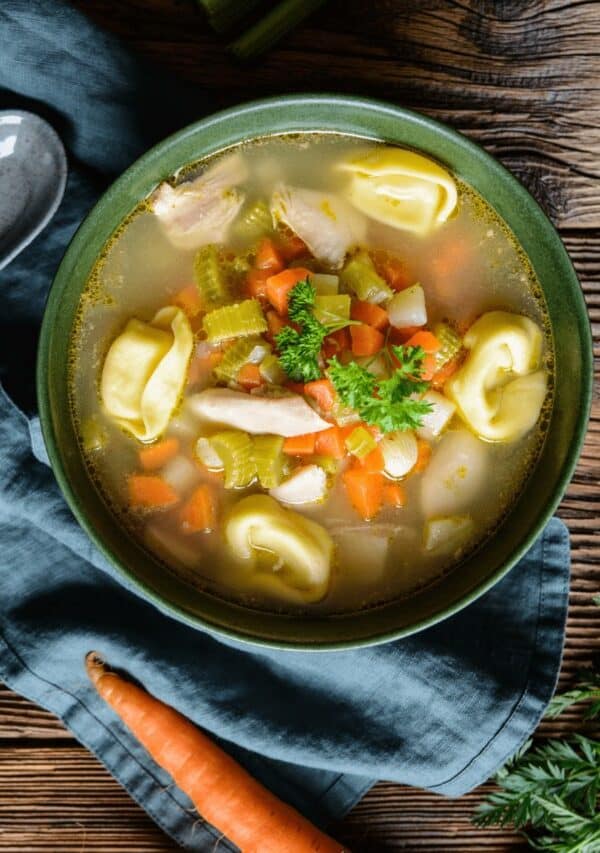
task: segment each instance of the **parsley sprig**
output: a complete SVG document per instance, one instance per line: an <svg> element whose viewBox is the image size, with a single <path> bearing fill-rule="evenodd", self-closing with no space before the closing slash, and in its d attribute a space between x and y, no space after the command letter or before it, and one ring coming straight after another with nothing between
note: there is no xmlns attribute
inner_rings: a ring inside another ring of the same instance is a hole
<svg viewBox="0 0 600 853"><path fill-rule="evenodd" d="M288 318L300 327L300 331L288 325L279 332L275 339L279 353L280 362L285 372L293 381L308 382L320 378L322 372L319 362L320 349L326 336L353 323L343 318L324 325L316 319L313 312L316 296L315 289L308 278L297 283L290 292L288 303Z"/></svg>
<svg viewBox="0 0 600 853"><path fill-rule="evenodd" d="M395 358L394 371L389 379L379 380L364 367L355 362L343 366L335 357L329 361L328 374L342 403L354 409L367 424L378 426L384 433L397 430L413 430L421 426L423 416L432 410L432 404L417 398L429 388L429 383L420 379L423 369L425 354L421 347L392 346L392 351Z"/></svg>

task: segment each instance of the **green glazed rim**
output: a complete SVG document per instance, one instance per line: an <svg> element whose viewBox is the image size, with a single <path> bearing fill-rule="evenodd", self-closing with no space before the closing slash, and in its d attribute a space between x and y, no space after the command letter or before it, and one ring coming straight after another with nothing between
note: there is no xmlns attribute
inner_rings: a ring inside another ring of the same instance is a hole
<svg viewBox="0 0 600 853"><path fill-rule="evenodd" d="M278 97L251 102L214 114L177 132L147 152L109 188L83 222L68 247L50 290L40 335L37 368L37 390L42 429L50 461L60 487L77 520L111 564L122 583L171 616L191 626L239 641L277 648L312 650L347 649L385 642L423 630L462 609L496 584L525 554L555 511L574 471L584 439L591 402L592 380L592 339L585 303L577 277L559 236L537 203L514 177L480 147L448 127L420 114L373 99L325 94ZM126 216L160 182L186 164L252 137L303 131L325 131L351 134L416 148L445 164L452 172L476 189L508 224L528 256L545 293L555 346L555 397L547 436L538 462L520 496L496 532L475 554L437 583L408 599L396 600L375 608L334 616L294 616L253 610L195 589L178 579L124 532L91 483L79 450L68 404L67 365L68 343L80 293L105 243Z"/></svg>

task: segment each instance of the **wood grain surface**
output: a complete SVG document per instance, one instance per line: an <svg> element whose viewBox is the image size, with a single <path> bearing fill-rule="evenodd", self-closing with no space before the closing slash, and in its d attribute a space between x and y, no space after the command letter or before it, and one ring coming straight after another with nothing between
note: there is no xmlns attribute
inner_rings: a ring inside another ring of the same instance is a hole
<svg viewBox="0 0 600 853"><path fill-rule="evenodd" d="M201 13L190 0L77 0L76 4L101 26L118 34L143 55L210 92L216 108L279 92L338 91L375 96L412 107L453 125L500 158L529 188L559 229L582 281L594 331L597 379L600 357L600 5L592 0L376 0L332 0L255 67L240 70L226 55L223 41L211 33ZM94 758L74 740L56 719L0 686L0 851L103 851L167 851L176 849ZM518 835L509 831L474 829L469 818L489 785L455 801L409 788L381 782L335 830L355 853L398 851L511 851L526 848ZM600 611L590 600L600 589L600 409L597 385L593 413L582 459L559 511L571 530L572 577L567 639L560 682L564 688L572 683L578 669L600 651ZM535 736L555 736L582 729L580 714L574 710L559 720L544 722Z"/></svg>

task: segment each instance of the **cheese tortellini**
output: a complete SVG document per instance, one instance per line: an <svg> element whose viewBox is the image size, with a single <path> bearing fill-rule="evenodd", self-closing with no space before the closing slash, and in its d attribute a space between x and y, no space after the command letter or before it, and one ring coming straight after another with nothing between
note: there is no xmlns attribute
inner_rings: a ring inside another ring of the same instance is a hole
<svg viewBox="0 0 600 853"><path fill-rule="evenodd" d="M366 155L353 158L341 164L340 168L351 173L351 180L348 192L353 205L370 217L385 224L421 235L425 235L447 220L456 208L458 196L455 182L449 173L429 158L410 150L381 146Z"/></svg>
<svg viewBox="0 0 600 853"><path fill-rule="evenodd" d="M548 373L541 366L543 338L540 328L528 317L494 310L483 315L470 327L463 342L470 352L464 364L446 384L445 392L456 404L458 412L469 427L483 439L498 442L510 442L518 440L535 425L546 396Z"/></svg>
<svg viewBox="0 0 600 853"><path fill-rule="evenodd" d="M252 590L262 592L277 598L301 604L319 601L326 595L329 585L333 552L333 540L322 526L289 509L285 509L272 497L265 495L252 495L239 501L230 512L224 528L225 539L233 556L237 557L241 565L243 585Z"/></svg>
<svg viewBox="0 0 600 853"><path fill-rule="evenodd" d="M125 429L144 442L155 440L165 429L182 393L186 378L188 364L193 348L193 334L187 317L179 308L166 307L158 311L150 324L134 319L129 320L124 330L113 342L105 359L100 384L101 398L105 411Z"/></svg>

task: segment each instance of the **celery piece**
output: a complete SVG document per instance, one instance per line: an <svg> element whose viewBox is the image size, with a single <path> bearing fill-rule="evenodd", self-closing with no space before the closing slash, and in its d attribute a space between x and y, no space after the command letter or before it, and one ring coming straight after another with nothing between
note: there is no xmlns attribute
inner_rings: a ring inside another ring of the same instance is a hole
<svg viewBox="0 0 600 853"><path fill-rule="evenodd" d="M315 273L310 275L310 283L314 286L317 296L327 296L338 295L339 279L338 275L319 273Z"/></svg>
<svg viewBox="0 0 600 853"><path fill-rule="evenodd" d="M452 327L445 323L439 323L434 326L433 331L435 337L439 340L441 347L434 356L437 368L438 370L456 357L462 349L462 339Z"/></svg>
<svg viewBox="0 0 600 853"><path fill-rule="evenodd" d="M228 288L224 272L219 259L217 247L212 243L201 248L197 253L194 260L194 277L204 305L209 308L223 304L229 297Z"/></svg>
<svg viewBox="0 0 600 853"><path fill-rule="evenodd" d="M361 300L376 303L380 303L392 297L393 293L384 280L376 271L374 264L367 252L359 251L347 262L340 274L340 278L343 284L354 293Z"/></svg>
<svg viewBox="0 0 600 853"><path fill-rule="evenodd" d="M323 455L317 455L310 458L308 461L321 467L327 475L335 475L339 469L339 461L331 456Z"/></svg>
<svg viewBox="0 0 600 853"><path fill-rule="evenodd" d="M233 230L233 234L237 239L246 243L251 243L263 236L271 234L273 230L272 216L268 205L262 198L244 207L234 223Z"/></svg>
<svg viewBox="0 0 600 853"><path fill-rule="evenodd" d="M241 61L248 61L256 58L271 47L317 8L323 4L324 0L282 0L272 10L227 47L235 58Z"/></svg>
<svg viewBox="0 0 600 853"><path fill-rule="evenodd" d="M226 350L222 359L215 367L213 372L218 380L227 382L234 381L243 365L249 362L256 363L263 360L270 350L269 344L258 336L250 336L236 341Z"/></svg>
<svg viewBox="0 0 600 853"><path fill-rule="evenodd" d="M280 386L284 384L288 377L281 365L279 358L273 354L267 354L259 366L259 370L262 377L265 381L272 385Z"/></svg>
<svg viewBox="0 0 600 853"><path fill-rule="evenodd" d="M237 25L262 3L262 0L229 0L196 0L205 10L209 21L214 30L220 33L224 33Z"/></svg>
<svg viewBox="0 0 600 853"><path fill-rule="evenodd" d="M212 448L221 460L225 473L225 488L229 489L246 487L252 482L256 475L256 467L254 461L252 440L248 434L239 430L225 430L214 435L209 439Z"/></svg>
<svg viewBox="0 0 600 853"><path fill-rule="evenodd" d="M84 421L81 426L80 431L81 440L84 452L89 453L93 453L104 449L108 440L108 435L106 430L98 421L94 415Z"/></svg>
<svg viewBox="0 0 600 853"><path fill-rule="evenodd" d="M359 427L355 428L345 440L345 444L348 451L359 459L363 458L376 449L377 443L369 431L360 425Z"/></svg>
<svg viewBox="0 0 600 853"><path fill-rule="evenodd" d="M261 486L266 489L277 487L281 482L284 476L284 463L283 444L284 440L281 436L271 435L257 435L253 437L254 453L254 459L256 470Z"/></svg>
<svg viewBox="0 0 600 853"><path fill-rule="evenodd" d="M350 296L346 294L338 295L318 295L315 297L314 310L314 314L317 320L324 325L331 326L341 324L350 319L351 301Z"/></svg>
<svg viewBox="0 0 600 853"><path fill-rule="evenodd" d="M206 314L203 320L203 327L209 342L217 342L232 338L259 334L267 331L268 326L259 302L254 299L249 299L242 302L215 309Z"/></svg>

